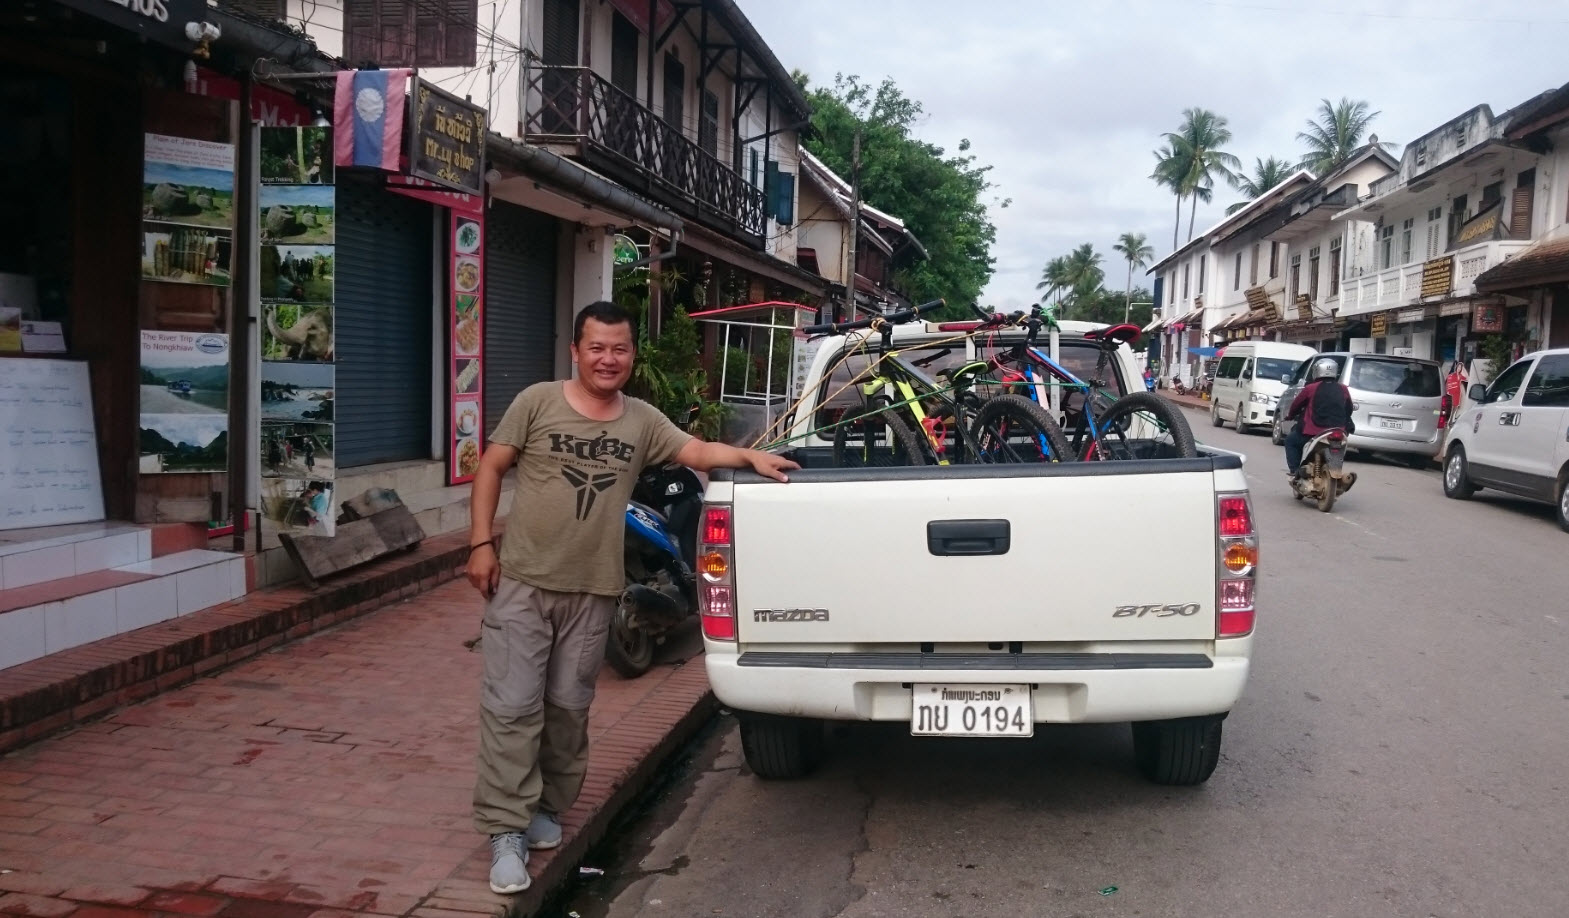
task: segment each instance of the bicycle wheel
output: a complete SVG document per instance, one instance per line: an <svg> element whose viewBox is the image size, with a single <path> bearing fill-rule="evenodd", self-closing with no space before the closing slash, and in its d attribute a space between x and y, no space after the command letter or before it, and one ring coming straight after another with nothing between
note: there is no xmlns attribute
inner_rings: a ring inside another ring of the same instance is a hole
<svg viewBox="0 0 1569 918"><path fill-rule="evenodd" d="M837 424L832 445L835 467L890 467L927 465L927 460L919 437L893 409L884 407L856 419Z"/></svg>
<svg viewBox="0 0 1569 918"><path fill-rule="evenodd" d="M1180 408L1154 393L1136 392L1117 399L1096 419L1101 435L1085 446L1083 458L1087 460L1108 459L1188 458L1197 456L1196 444L1190 427Z"/></svg>
<svg viewBox="0 0 1569 918"><path fill-rule="evenodd" d="M1002 463L1068 461L1073 455L1059 425L1046 411L1030 399L1016 395L1000 395L986 401L976 414L971 433L973 444L979 454L974 458L979 462Z"/></svg>

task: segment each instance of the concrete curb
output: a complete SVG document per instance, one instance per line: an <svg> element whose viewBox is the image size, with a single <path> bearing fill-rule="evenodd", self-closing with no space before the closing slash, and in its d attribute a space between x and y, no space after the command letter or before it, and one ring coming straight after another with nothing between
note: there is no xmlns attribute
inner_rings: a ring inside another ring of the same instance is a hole
<svg viewBox="0 0 1569 918"><path fill-rule="evenodd" d="M528 890L514 897L505 914L506 918L534 918L554 898L569 888L584 857L606 837L615 818L640 795L663 764L703 726L718 710L718 702L711 690L703 693L652 748L647 751L605 801L591 812L582 827L566 834L562 846L549 853L551 857L533 877L533 883ZM703 666L700 656L687 665ZM590 754L591 763L594 755L591 745Z"/></svg>

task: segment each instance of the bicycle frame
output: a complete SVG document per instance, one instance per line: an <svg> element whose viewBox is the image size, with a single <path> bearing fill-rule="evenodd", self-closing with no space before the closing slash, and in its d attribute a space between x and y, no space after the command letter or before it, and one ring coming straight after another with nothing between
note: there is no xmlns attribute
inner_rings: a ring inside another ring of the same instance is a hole
<svg viewBox="0 0 1569 918"><path fill-rule="evenodd" d="M939 465L948 465L946 439L935 432L937 421L926 412L924 402L931 398L940 398L951 407L956 431L964 449L973 453L977 451L965 426L960 394L962 390L957 386L946 387L903 356L901 350L882 351L882 363L895 369L894 374L883 370L862 384L861 390L866 400L892 389L897 398L893 400L895 406L908 409L917 422L916 432L926 439ZM970 361L954 371L953 376L960 377L968 372L976 375L987 368L984 361ZM917 385L925 392L917 392Z"/></svg>

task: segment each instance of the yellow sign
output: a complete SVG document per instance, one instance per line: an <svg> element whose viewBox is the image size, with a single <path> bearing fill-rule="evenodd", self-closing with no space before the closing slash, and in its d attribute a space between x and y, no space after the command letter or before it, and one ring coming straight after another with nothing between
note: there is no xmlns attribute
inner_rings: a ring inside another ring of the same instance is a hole
<svg viewBox="0 0 1569 918"><path fill-rule="evenodd" d="M1421 282L1421 298L1447 295L1452 291L1454 256L1444 256L1439 258L1432 259L1424 263Z"/></svg>
<svg viewBox="0 0 1569 918"><path fill-rule="evenodd" d="M483 189L484 159L486 136L486 111L422 81L416 80L412 96L412 107L408 133L408 166L409 174L455 190L478 194Z"/></svg>
<svg viewBox="0 0 1569 918"><path fill-rule="evenodd" d="M1388 317L1386 313L1379 313L1372 316L1371 321L1371 327L1370 336L1376 338L1385 337L1387 334L1387 321Z"/></svg>
<svg viewBox="0 0 1569 918"><path fill-rule="evenodd" d="M1462 246L1469 242L1481 238L1494 231L1498 224L1498 214L1496 211L1462 229L1455 241L1454 246Z"/></svg>

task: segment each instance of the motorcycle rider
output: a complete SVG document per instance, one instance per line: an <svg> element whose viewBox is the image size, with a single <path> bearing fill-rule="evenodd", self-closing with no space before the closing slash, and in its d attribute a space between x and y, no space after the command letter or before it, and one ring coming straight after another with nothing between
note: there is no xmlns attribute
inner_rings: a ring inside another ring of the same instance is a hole
<svg viewBox="0 0 1569 918"><path fill-rule="evenodd" d="M1300 477L1303 450L1308 442L1328 430L1341 429L1348 433L1355 432L1352 417L1352 400L1348 389L1337 380L1341 368L1333 358L1322 357L1314 361L1308 373L1308 383L1292 402L1285 418L1289 421L1301 418L1287 434L1285 440L1285 452L1289 476L1294 480Z"/></svg>

